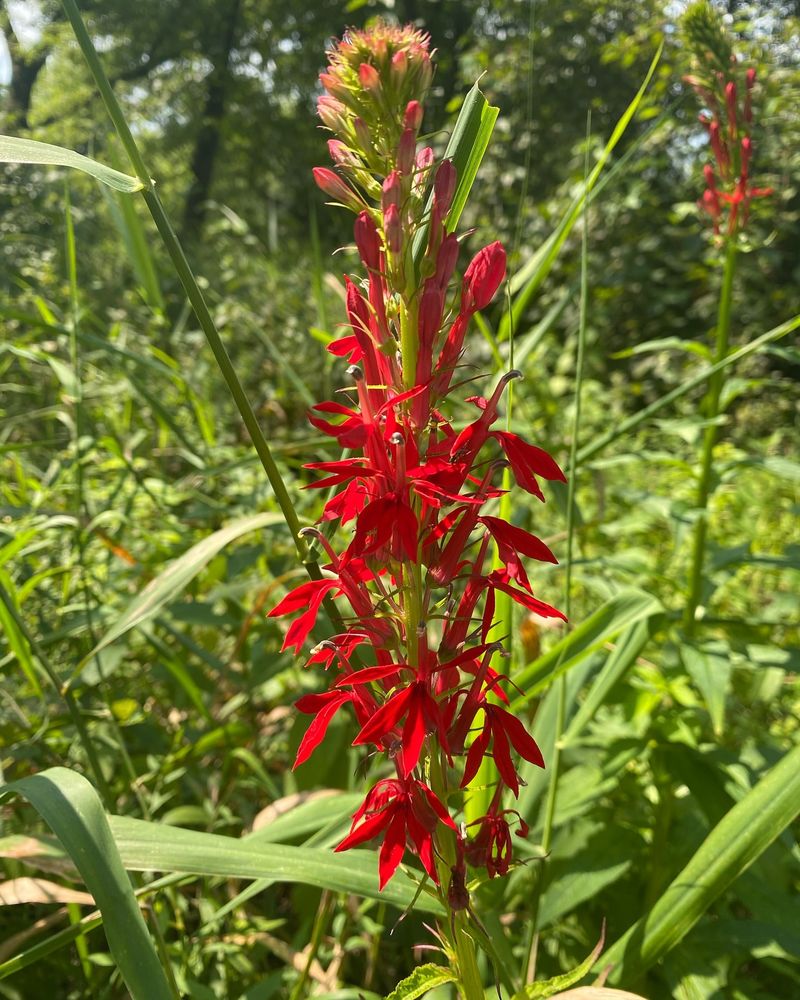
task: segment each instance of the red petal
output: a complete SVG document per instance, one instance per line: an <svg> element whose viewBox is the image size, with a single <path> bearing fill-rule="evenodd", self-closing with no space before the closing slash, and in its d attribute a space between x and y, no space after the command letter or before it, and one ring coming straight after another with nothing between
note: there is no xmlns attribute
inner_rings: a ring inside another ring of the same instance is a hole
<svg viewBox="0 0 800 1000"><path fill-rule="evenodd" d="M387 830L384 842L381 848L379 856L379 889L382 890L394 874L402 859L406 844L406 832L405 817L402 812L398 811Z"/></svg>
<svg viewBox="0 0 800 1000"><path fill-rule="evenodd" d="M402 767L403 777L408 777L418 762L426 731L423 705L424 693L418 685L414 685L414 693L410 703L407 717L402 736Z"/></svg>
<svg viewBox="0 0 800 1000"><path fill-rule="evenodd" d="M513 792L516 798L519 793L519 781L510 754L508 739L501 723L495 719L493 707L488 705L493 739L493 758L498 771L504 782Z"/></svg>
<svg viewBox="0 0 800 1000"><path fill-rule="evenodd" d="M353 673L345 675L339 678L336 683L336 687L369 683L377 680L381 680L398 673L400 669L406 666L405 664L398 664L392 663L385 665L360 669Z"/></svg>
<svg viewBox="0 0 800 1000"><path fill-rule="evenodd" d="M357 829L353 831L334 848L335 852L347 850L366 842L380 833L391 821L395 811L394 807L389 807L366 818Z"/></svg>
<svg viewBox="0 0 800 1000"><path fill-rule="evenodd" d="M467 754L465 769L460 787L465 788L477 773L487 750L491 733L491 728L488 715L485 720L483 730L471 745Z"/></svg>
<svg viewBox="0 0 800 1000"><path fill-rule="evenodd" d="M498 718L506 732L514 748L525 760L538 766L544 768L545 762L539 747L527 731L521 721L509 712L497 707L492 707L492 714Z"/></svg>
<svg viewBox="0 0 800 1000"><path fill-rule="evenodd" d="M380 739L387 735L397 723L404 713L408 703L414 692L414 684L402 689L377 710L370 720L361 730L353 741L353 746L371 742L379 744Z"/></svg>
<svg viewBox="0 0 800 1000"><path fill-rule="evenodd" d="M268 613L268 617L278 617L309 606L309 602L314 600L319 592L326 593L339 585L339 581L327 578L320 580L312 580L305 582L291 591Z"/></svg>
<svg viewBox="0 0 800 1000"><path fill-rule="evenodd" d="M324 737L330 722L338 710L345 702L350 700L348 695L329 700L328 704L319 709L318 713L309 726L299 746L293 768L294 770L301 764L305 762ZM306 710L302 707L301 712Z"/></svg>
<svg viewBox="0 0 800 1000"><path fill-rule="evenodd" d="M520 554L542 561L557 563L557 559L547 545L534 535L497 517L485 516L479 518L498 541L508 545Z"/></svg>

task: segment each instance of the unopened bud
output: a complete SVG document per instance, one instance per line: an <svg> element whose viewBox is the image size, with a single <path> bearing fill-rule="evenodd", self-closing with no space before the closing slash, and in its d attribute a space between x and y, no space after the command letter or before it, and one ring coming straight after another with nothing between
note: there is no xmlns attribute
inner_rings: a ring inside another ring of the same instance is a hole
<svg viewBox="0 0 800 1000"><path fill-rule="evenodd" d="M734 81L729 81L725 88L726 105L729 125L731 129L735 131L737 118L737 89Z"/></svg>
<svg viewBox="0 0 800 1000"><path fill-rule="evenodd" d="M442 161L436 173L434 184L434 200L442 218L449 211L456 185L456 170L451 160L447 159Z"/></svg>
<svg viewBox="0 0 800 1000"><path fill-rule="evenodd" d="M419 129L421 125L423 117L423 108L419 101L413 100L407 104L404 114L403 125L404 129L411 129L416 133Z"/></svg>
<svg viewBox="0 0 800 1000"><path fill-rule="evenodd" d="M319 96L317 103L317 112L324 125L333 131L340 132L344 124L344 119L345 107L341 102L327 94Z"/></svg>
<svg viewBox="0 0 800 1000"><path fill-rule="evenodd" d="M402 249L403 237L402 224L398 207L394 204L390 204L384 213L384 230L388 249L395 254L399 254Z"/></svg>
<svg viewBox="0 0 800 1000"><path fill-rule="evenodd" d="M386 178L383 184L382 191L382 208L385 213L391 204L399 208L401 200L401 180L398 171L393 170Z"/></svg>
<svg viewBox="0 0 800 1000"><path fill-rule="evenodd" d="M394 54L391 61L392 75L397 81L402 80L406 74L408 67L408 61L406 53L401 50Z"/></svg>
<svg viewBox="0 0 800 1000"><path fill-rule="evenodd" d="M413 129L407 128L403 131L398 145L397 154L397 169L403 174L407 176L412 173L414 165L416 149L416 134Z"/></svg>
<svg viewBox="0 0 800 1000"><path fill-rule="evenodd" d="M356 219L354 227L354 234L357 247L362 260L366 268L371 271L377 271L379 266L380 240L376 225L366 210L359 213Z"/></svg>
<svg viewBox="0 0 800 1000"><path fill-rule="evenodd" d="M342 166L358 166L355 156L350 148L344 143L337 139L332 139L328 141L328 148L331 158L335 164Z"/></svg>
<svg viewBox="0 0 800 1000"><path fill-rule="evenodd" d="M462 295L462 303L473 311L484 309L490 302L504 278L506 271L506 256L504 248L498 240L478 252L469 265L464 276Z"/></svg>
<svg viewBox="0 0 800 1000"><path fill-rule="evenodd" d="M359 81L364 89L372 93L376 93L380 88L380 77L376 69L368 63L361 63L358 70Z"/></svg>
<svg viewBox="0 0 800 1000"><path fill-rule="evenodd" d="M362 200L352 188L340 177L333 171L327 168L317 167L312 170L315 182L322 191L343 205L357 212L361 210L363 206Z"/></svg>
<svg viewBox="0 0 800 1000"><path fill-rule="evenodd" d="M456 265L460 247L458 239L455 233L450 233L442 242L438 253L434 278L437 285L442 289L446 289L449 283Z"/></svg>

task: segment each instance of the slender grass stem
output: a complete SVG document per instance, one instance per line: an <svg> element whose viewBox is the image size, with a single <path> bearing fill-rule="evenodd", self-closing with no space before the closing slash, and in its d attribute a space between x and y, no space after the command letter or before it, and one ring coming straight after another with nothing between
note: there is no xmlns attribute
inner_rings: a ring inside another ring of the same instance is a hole
<svg viewBox="0 0 800 1000"><path fill-rule="evenodd" d="M77 732L85 753L98 791L107 809L113 811L114 799L104 776L95 748L84 721L78 702L70 690L62 684L55 669L37 641L27 628L6 588L0 583L0 599L15 622L21 634L38 660L45 674L64 703Z"/></svg>
<svg viewBox="0 0 800 1000"><path fill-rule="evenodd" d="M564 610L567 620L571 620L573 555L575 536L575 501L577 470L579 462L577 442L580 427L588 306L588 213L585 201L583 211L579 326L576 359L575 390L575 404L569 456L567 506L567 546L565 562L565 579ZM530 947L527 951L521 978L526 983L532 981L535 970L535 960L538 949L538 918L546 861L551 850L561 766L562 738L566 725L567 703L566 675L562 672L557 680L557 698L554 747L550 765L550 777L545 805L542 840L543 857L537 879L530 930ZM588 176L588 154L591 119L590 114L587 119L585 176Z"/></svg>
<svg viewBox="0 0 800 1000"><path fill-rule="evenodd" d="M723 371L717 370L709 375L708 390L704 404L705 417L709 422L704 431L699 479L696 500L697 518L695 526L689 576L687 603L684 610L684 627L689 636L695 632L697 611L701 602L704 564L708 525L708 502L710 497L713 469L714 450L718 437L718 428L716 420L720 413L720 402L724 379ZM732 314L732 298L737 256L737 247L734 238L728 238L718 310L714 363L718 364L726 359L729 349L729 338Z"/></svg>
<svg viewBox="0 0 800 1000"><path fill-rule="evenodd" d="M312 577L319 578L319 568L310 556L304 539L299 535L300 521L252 407L246 395L177 236L158 195L156 188L108 79L74 0L62 0L62 4L110 117L137 176L143 185L142 196L158 230L176 273L187 296L245 425L291 533L300 558Z"/></svg>

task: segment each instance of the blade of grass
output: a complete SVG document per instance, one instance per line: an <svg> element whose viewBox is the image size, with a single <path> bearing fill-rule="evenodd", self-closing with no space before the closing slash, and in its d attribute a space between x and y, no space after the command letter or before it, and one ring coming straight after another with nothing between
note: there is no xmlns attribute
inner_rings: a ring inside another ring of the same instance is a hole
<svg viewBox="0 0 800 1000"><path fill-rule="evenodd" d="M283 523L281 515L271 512L265 512L239 519L218 530L192 547L150 582L93 648L79 663L69 682L73 683L80 675L87 663L132 629L150 620L167 604L174 599L207 564L216 555L228 544L248 532Z"/></svg>
<svg viewBox="0 0 800 1000"><path fill-rule="evenodd" d="M706 383L711 376L755 352L770 342L780 339L800 327L800 314L763 334L730 354L726 358L707 367L655 401L613 427L605 434L579 449L578 456L579 462L586 463L609 445L644 423L654 414L697 387Z"/></svg>
<svg viewBox="0 0 800 1000"><path fill-rule="evenodd" d="M16 793L28 800L56 834L78 868L89 892L93 895L104 918L104 931L117 966L134 1000L175 1000L144 922L129 879L122 865L100 798L87 780L77 773L64 768L53 768L0 788L0 797Z"/></svg>
<svg viewBox="0 0 800 1000"><path fill-rule="evenodd" d="M466 96L443 157L452 161L456 170L456 189L446 221L447 232L453 232L456 228L491 137L500 108L490 106L476 82ZM427 223L418 229L412 245L412 254L414 265L418 269L427 244L428 228ZM429 217L432 207L432 190L425 208L425 216Z"/></svg>
<svg viewBox="0 0 800 1000"><path fill-rule="evenodd" d="M656 52L641 87L618 121L595 166L584 182L581 191L572 202L559 224L549 238L523 268L518 271L511 280L511 291L515 295L511 315L504 317L498 330L498 341L505 341L512 328L518 326L525 309L551 269L564 243L579 217L583 207L602 172L611 154L627 128L640 104L661 57L663 46L663 41Z"/></svg>
<svg viewBox="0 0 800 1000"><path fill-rule="evenodd" d="M102 183L120 192L133 193L144 188L141 180L123 173L70 149L34 140L0 135L0 162L64 166L79 170L90 175Z"/></svg>
<svg viewBox="0 0 800 1000"><path fill-rule="evenodd" d="M277 502L292 535L299 559L312 579L320 579L321 573L318 564L311 556L304 538L300 535L301 523L252 406L246 395L177 236L158 195L156 188L135 141L74 0L62 0L62 5L119 138L141 184L141 193L166 249L175 270L232 396L273 490ZM323 602L328 615L337 631L345 630L341 619L330 598Z"/></svg>
<svg viewBox="0 0 800 1000"><path fill-rule="evenodd" d="M576 518L577 441L580 425L588 309L588 202L584 199L583 205L579 321L575 366L574 410L567 478L567 539L564 587L564 611L567 621L571 621L573 559ZM560 663L556 665L557 702L553 751L549 763L549 777L545 807L542 841L543 859L539 869L530 921L530 943L523 961L521 981L527 985L533 982L539 938L538 917L547 859L550 854L560 773L562 744L561 739L565 728L567 711L567 686L565 674L558 671ZM591 113L587 113L587 119L584 176L584 188L587 184L589 144L591 136ZM511 330L513 350L513 325Z"/></svg>
<svg viewBox="0 0 800 1000"><path fill-rule="evenodd" d="M647 915L635 923L601 958L596 969L614 964L609 981L632 983L680 941L733 881L750 866L800 813L800 744L791 750L759 780L747 795L737 802L709 834L688 863L676 877Z"/></svg>
<svg viewBox="0 0 800 1000"><path fill-rule="evenodd" d="M395 878L381 893L378 889L377 854L363 850L352 850L340 855L325 849L295 847L272 843L261 844L250 838L240 839L111 815L108 820L123 864L130 870L174 872L247 879L269 878L279 882L299 883L379 900L404 908L412 902L416 887L411 879ZM422 893L416 905L418 909L431 913L441 912L436 897Z"/></svg>

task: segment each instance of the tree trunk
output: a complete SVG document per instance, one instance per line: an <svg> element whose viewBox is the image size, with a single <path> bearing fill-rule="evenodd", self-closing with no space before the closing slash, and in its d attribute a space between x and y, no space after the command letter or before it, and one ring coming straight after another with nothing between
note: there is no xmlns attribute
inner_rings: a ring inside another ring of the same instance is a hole
<svg viewBox="0 0 800 1000"><path fill-rule="evenodd" d="M221 45L212 58L213 67L208 78L208 86L202 120L195 144L191 165L193 180L187 196L184 209L183 230L187 239L194 240L200 237L211 188L215 164L221 145L221 132L231 74L230 63L236 40L236 32L242 0L232 0L229 8Z"/></svg>

